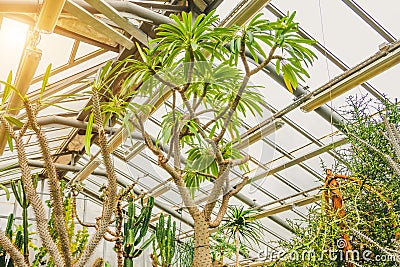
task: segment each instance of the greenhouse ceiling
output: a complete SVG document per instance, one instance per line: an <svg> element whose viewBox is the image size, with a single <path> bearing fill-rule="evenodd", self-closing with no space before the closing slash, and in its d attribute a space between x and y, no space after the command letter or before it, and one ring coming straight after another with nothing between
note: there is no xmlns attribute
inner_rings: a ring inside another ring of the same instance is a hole
<svg viewBox="0 0 400 267"><path fill-rule="evenodd" d="M292 230L285 220L306 217L308 207L319 200L320 190L326 176L322 163L332 169L341 158L336 151L347 144L341 132L341 122L346 119L342 111L349 96L365 95L377 100L388 99L392 101L399 96L396 79L399 73L400 51L398 20L396 14L400 13L400 5L395 1L382 2L359 0L325 1L211 0L167 1L67 0L57 16L42 14L46 6L35 0L0 0L0 60L0 80L6 80L11 69L15 83L26 86L25 93L32 102L40 101L41 84L47 67L51 64L50 78L43 97L49 102L38 113L38 120L46 134L59 174L71 183L83 182L85 197L94 203L99 204L99 189L106 181L106 172L101 160L100 150L94 135L90 155L85 154L85 132L92 102L88 91L97 71L110 60L120 60L129 56L140 58L136 44L146 48L149 40L155 37L155 28L162 23L173 23L169 15L189 11L199 14L215 10L220 17L219 26L244 25L260 11L266 19L274 20L296 10L296 19L299 23L299 33L304 38L316 40L313 50L319 57L309 69L310 77L299 84L293 94L287 90L283 79L275 70L275 66L268 65L250 80L266 98L262 116L247 120L241 130L241 138L249 142L237 146L242 152L251 156L249 176L251 182L231 200L230 204L261 208L259 216L267 234L262 245L271 246L271 241L290 239ZM126 186L137 180L135 194L156 197L153 222L162 211L171 214L179 224L179 237L183 238L192 234L193 222L183 204L177 188L168 174L161 168L139 134L134 131L128 139L128 132L115 120L106 130L120 186ZM166 106L172 106L172 98L168 95L157 95L152 98L134 97L130 100L138 104L152 103L157 107L146 122L152 136L157 137ZM3 186L19 176L17 155L6 146L5 130L0 128L1 167L8 170L0 178ZM24 139L31 168L39 173L44 167L38 142L31 129ZM39 36L30 33L40 13L47 20L56 20L54 30L42 30ZM204 204L212 182L207 182L195 196L196 204ZM234 168L229 176L233 183L238 181L240 173ZM26 119L26 113L15 112L15 116L22 121ZM115 89L125 77L118 77L111 86ZM10 101L6 104L11 108L18 106L17 102ZM18 66L25 66L24 75L17 71ZM42 194L47 192L47 185L42 183ZM4 211L0 217L5 219L8 211ZM31 81L25 81L29 74L33 77Z"/></svg>

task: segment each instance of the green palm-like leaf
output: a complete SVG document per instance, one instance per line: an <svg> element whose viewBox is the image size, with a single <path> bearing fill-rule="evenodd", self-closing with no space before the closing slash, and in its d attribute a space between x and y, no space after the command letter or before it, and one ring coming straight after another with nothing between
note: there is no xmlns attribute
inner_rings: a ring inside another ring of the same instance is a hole
<svg viewBox="0 0 400 267"><path fill-rule="evenodd" d="M164 56L162 60L163 64L168 66L172 64L179 53L185 53L184 62L190 62L194 60L205 61L204 53L205 51L218 58L223 58L219 50L215 49L218 43L222 41L223 37L212 30L212 24L217 21L217 16L214 15L215 11L213 11L206 15L200 14L193 23L192 13L182 12L182 22L179 17L175 15L170 15L176 24L162 24L157 29L158 38L154 39L152 43L157 43L156 50L160 52L162 51Z"/></svg>
<svg viewBox="0 0 400 267"><path fill-rule="evenodd" d="M242 243L246 242L248 245L254 244L258 245L261 238L263 238L263 233L260 222L256 220L254 216L257 211L252 209L247 210L242 206L238 207L234 206L230 206L228 211L226 217L223 221L221 228L227 235L230 240L234 239L236 233L239 233L239 238Z"/></svg>

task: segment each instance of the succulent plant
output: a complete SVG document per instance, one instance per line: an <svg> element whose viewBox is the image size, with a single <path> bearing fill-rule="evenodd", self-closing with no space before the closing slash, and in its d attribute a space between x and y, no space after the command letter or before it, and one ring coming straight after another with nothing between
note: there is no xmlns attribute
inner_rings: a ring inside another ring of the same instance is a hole
<svg viewBox="0 0 400 267"><path fill-rule="evenodd" d="M155 235L156 237L153 243L153 255L152 257L153 261L153 265L157 266L168 267L172 266L174 258L176 247L175 235L176 233L176 222L172 222L171 215L168 216L167 222L165 225L164 215L160 215L159 221L156 225Z"/></svg>
<svg viewBox="0 0 400 267"><path fill-rule="evenodd" d="M142 208L140 213L136 218L136 206L133 197L128 198L128 218L124 224L123 245L124 267L133 267L133 259L141 255L144 249L145 249L150 245L154 238L153 234L149 239L145 240L144 239L147 233L154 204L154 198L150 196L145 206L142 198ZM139 244L144 240L144 241L140 246Z"/></svg>

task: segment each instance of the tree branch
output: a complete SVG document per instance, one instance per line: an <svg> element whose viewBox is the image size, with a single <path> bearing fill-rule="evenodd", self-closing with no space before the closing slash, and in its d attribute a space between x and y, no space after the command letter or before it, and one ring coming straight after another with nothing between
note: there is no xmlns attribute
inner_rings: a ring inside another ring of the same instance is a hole
<svg viewBox="0 0 400 267"><path fill-rule="evenodd" d="M214 183L214 185L208 198L207 197L207 202L203 210L203 214L207 222L211 219L211 215L214 208L218 200L219 195L222 189L226 179L229 179L229 173L230 169L228 164L226 164L220 169L221 173L217 180Z"/></svg>
<svg viewBox="0 0 400 267"><path fill-rule="evenodd" d="M246 88L250 78L251 77L246 75L243 79L240 87L233 103L229 110L228 115L225 119L220 134L216 137L212 139L217 143L222 139L228 127L229 122L230 122L235 111L240 101L241 97L243 93Z"/></svg>
<svg viewBox="0 0 400 267"><path fill-rule="evenodd" d="M155 70L152 69L151 71L154 77L159 81L169 87L173 89L177 89L178 87L178 86L164 79L159 75L157 74Z"/></svg>
<svg viewBox="0 0 400 267"><path fill-rule="evenodd" d="M255 74L265 67L273 58L274 56L274 54L278 46L276 45L278 44L274 44L271 49L267 58L255 68L254 69L250 71L249 76L251 76Z"/></svg>
<svg viewBox="0 0 400 267"><path fill-rule="evenodd" d="M245 54L245 50L246 46L245 43L246 35L244 32L242 38L241 42L240 55L240 56L245 69L246 76L251 76L250 71L249 65Z"/></svg>
<svg viewBox="0 0 400 267"><path fill-rule="evenodd" d="M251 159L250 155L246 155L245 157L239 159L233 160L231 162L232 166L236 166L244 164L250 160Z"/></svg>
<svg viewBox="0 0 400 267"><path fill-rule="evenodd" d="M210 222L209 225L212 228L218 227L221 223L223 218L226 213L228 206L230 198L235 195L242 190L244 186L248 183L249 179L247 176L245 178L230 191L226 194L223 197L220 209L219 210L216 219Z"/></svg>
<svg viewBox="0 0 400 267"><path fill-rule="evenodd" d="M176 116L175 112L176 104L176 93L173 89L173 93L172 98L173 96L172 103L172 112L173 120L174 124L171 130L172 131L171 138L173 140L176 134L176 126L177 128L176 121ZM171 141L170 144L169 150L167 156L167 160L168 162L170 158L173 150L173 145L175 144Z"/></svg>
<svg viewBox="0 0 400 267"><path fill-rule="evenodd" d="M202 126L202 128L205 130L206 129L212 124L223 117L228 110L229 109L229 105L225 107L223 111L214 118Z"/></svg>
<svg viewBox="0 0 400 267"><path fill-rule="evenodd" d="M194 117L194 110L187 98L184 91L179 91L182 99L184 103L184 104L188 110L190 117L189 119L193 119Z"/></svg>
<svg viewBox="0 0 400 267"><path fill-rule="evenodd" d="M202 94L196 104L194 104L193 108L195 112L197 109L198 108L205 97L207 93L207 88L208 90L209 83L205 83L204 85Z"/></svg>
<svg viewBox="0 0 400 267"><path fill-rule="evenodd" d="M149 134L145 131L143 123L135 113L136 118L139 120L139 125L146 145L158 158L158 165L168 172L171 176L179 191L181 195L185 205L186 205L191 216L198 216L200 212L199 211L194 201L191 197L190 191L188 189L181 174L178 173L172 166L168 164L166 159L160 149L155 146L152 141Z"/></svg>
<svg viewBox="0 0 400 267"><path fill-rule="evenodd" d="M242 95L246 87L251 76L255 74L263 68L270 62L274 55L276 48L277 50L277 45L274 45L271 49L268 57L258 66L252 70L248 72L246 70L246 74L244 77L241 85L233 103L224 122L223 126L219 135L215 138L214 139L217 143L222 139L227 129L227 127L232 118L233 115L238 105ZM246 58L243 59L244 52L241 55L243 61L244 59L246 63Z"/></svg>

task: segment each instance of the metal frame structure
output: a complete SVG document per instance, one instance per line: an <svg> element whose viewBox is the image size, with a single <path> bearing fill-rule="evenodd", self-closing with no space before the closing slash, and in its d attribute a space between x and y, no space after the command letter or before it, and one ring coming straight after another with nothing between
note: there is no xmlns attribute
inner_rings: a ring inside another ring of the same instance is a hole
<svg viewBox="0 0 400 267"><path fill-rule="evenodd" d="M109 58L122 59L128 56L138 57L135 42L145 47L154 34L154 28L161 23L172 23L169 14L184 11L207 12L219 6L223 1L219 0L174 0L163 2L156 1L74 0L67 0L53 32L74 40L67 63L52 70L51 76L62 75L63 78L51 83L47 88L45 97L50 97L62 92L59 96L52 99L50 104L60 104L65 99L65 95L78 94L87 88L91 79L97 70L105 64L103 57L110 54ZM279 232L290 233L291 228L280 215L283 211L299 218L304 216L303 210L295 208L316 203L319 199L317 182L323 179L320 171L310 166L307 161L324 154L335 160L342 160L335 149L346 144L345 139L339 138L328 142L324 139L313 135L288 116L314 95L306 88L299 84L294 93L295 99L285 107L278 109L268 103L264 108L273 114L257 125L243 125L247 132L259 132L262 127L279 119L289 128L308 141L305 145L295 150L288 150L267 136L261 136L255 141L275 150L280 156L270 161L262 162L253 158L252 163L261 173L256 173L252 180L257 200L244 193L236 194L236 201L250 207L260 208L259 218L269 218L262 222L274 225L273 231L265 226L268 233L276 238L287 238ZM84 155L83 133L88 115L86 108L90 105L90 99L83 97L76 100L76 110L67 112L64 116L44 116L39 119L42 125L52 124L55 130L64 130L62 137L49 138L57 144L52 147L60 176L72 181L86 179L91 183L102 185L94 179L94 175L105 175L101 165L92 163L100 156L95 155L89 160ZM138 136L131 141L124 142L127 133L117 124L107 129L115 158L129 170L134 169L142 178L134 192L141 195L140 187L149 195L158 195L155 204L157 209L170 214L189 228L193 227L193 221L180 204L165 195L170 194L178 195L177 191L170 183L147 170L134 161L139 159L156 168L156 162L147 156L145 146ZM249 20L257 11L263 10L276 17L282 17L283 13L273 2L264 0L242 0L236 8L221 22L221 26L229 26L237 23L242 24ZM37 0L0 0L0 17L15 19L33 25L38 11L42 7ZM341 0L345 5L387 42L392 43L398 42L394 36L353 0ZM341 123L344 119L338 112L328 105L324 105L314 110L318 115L332 125L332 135L340 133ZM344 62L321 43L316 41L314 48L345 73L352 70ZM273 179L292 192L282 197L270 191L268 187L254 182L261 179ZM284 173L291 168L297 168L307 175L310 186L305 188L296 184L293 179ZM283 78L275 73L275 66L269 65L264 68L264 73L284 89ZM384 95L370 83L366 82L361 85L364 90L380 101L386 99ZM117 168L120 186L125 186L136 178ZM38 150L28 151L31 166L40 169L44 164L36 159L39 155ZM94 46L94 50L77 58L77 53L83 43ZM98 201L98 194L88 187L83 193L94 201ZM168 97L164 96L158 99L153 99L157 106L168 105ZM6 149L0 160L7 162L15 160ZM39 89L27 92L32 101L37 101ZM31 89L43 79L43 74L32 78ZM315 39L300 26L299 33L303 38ZM161 126L155 114L148 119L156 125ZM345 75L337 77L334 82L344 81ZM2 178L4 183L13 178L9 175ZM18 114L19 119L24 119L26 114ZM189 231L179 236L184 237L191 233ZM71 75L72 69L80 69ZM332 81L327 81L326 85L327 89ZM239 176L233 170L232 177ZM203 203L200 195L198 203ZM4 150L5 141L0 150ZM34 141L29 146L35 147ZM152 187L146 184L157 184ZM276 167L271 167L277 161ZM265 246L271 246L265 241ZM307 146L313 149L306 150Z"/></svg>

